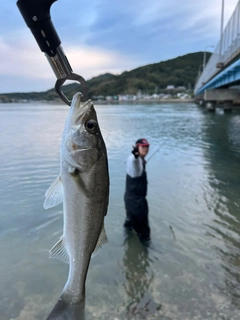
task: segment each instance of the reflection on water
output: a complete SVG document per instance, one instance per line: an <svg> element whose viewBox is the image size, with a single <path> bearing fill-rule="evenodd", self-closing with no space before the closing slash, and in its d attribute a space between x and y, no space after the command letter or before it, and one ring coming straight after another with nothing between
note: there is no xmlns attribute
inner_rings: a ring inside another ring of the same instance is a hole
<svg viewBox="0 0 240 320"><path fill-rule="evenodd" d="M211 187L211 193L215 200L211 202L212 210L214 211L215 217L212 221L207 232L208 236L223 240L226 247L215 247L216 251L222 260L222 267L227 275L225 281L225 285L228 292L231 296L233 304L239 306L240 290L240 274L239 270L240 262L240 244L239 237L240 227L239 204L238 198L240 193L239 171L240 149L240 115L230 116L226 116L219 113L215 115L207 115L205 118L207 122L211 121L212 125L207 128L203 139L209 144L211 143L214 147L205 152L205 156L208 160L207 165L209 172L209 184Z"/></svg>
<svg viewBox="0 0 240 320"><path fill-rule="evenodd" d="M240 320L240 215L240 172L239 168L240 152L240 114L238 110L226 116L219 110L213 115L192 104L179 104L119 105L96 106L101 129L108 151L111 186L106 226L109 242L91 261L86 286L86 320L138 320L142 319L169 320ZM46 189L59 173L59 149L62 129L69 109L64 105L26 104L0 105L0 211L1 266L0 271L0 320L44 320L57 300L67 279L68 267L57 260L48 260L48 251L62 234L62 205L45 211L42 206ZM156 152L147 164L149 216L151 229L152 245L144 248L133 232L126 240L122 227L125 216L123 198L125 183L125 160L130 153L132 144L140 137L145 137L151 142L149 157Z"/></svg>
<svg viewBox="0 0 240 320"><path fill-rule="evenodd" d="M127 300L126 310L124 316L125 319L132 319L134 318L147 319L147 316L155 314L161 307L161 305L156 303L151 293L151 286L154 275L153 271L151 268L151 260L148 252L149 248L142 245L135 234L135 237L131 234L126 238L125 243L125 250L123 260L123 264L125 276L125 282L123 285L126 294Z"/></svg>

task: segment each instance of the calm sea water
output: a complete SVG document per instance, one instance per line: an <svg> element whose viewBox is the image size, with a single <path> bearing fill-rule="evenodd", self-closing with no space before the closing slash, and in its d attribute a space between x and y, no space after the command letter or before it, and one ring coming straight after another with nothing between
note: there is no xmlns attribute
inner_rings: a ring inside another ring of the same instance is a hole
<svg viewBox="0 0 240 320"><path fill-rule="evenodd" d="M106 226L109 242L91 262L86 285L86 320L156 319L167 320L211 320L218 319L231 320L240 319L240 128L240 111L225 115L221 110L212 115L193 104L125 105L100 105L96 106L101 129L107 146L111 184L109 209L106 219ZM48 251L57 241L62 233L62 205L48 210L43 210L44 192L59 172L59 149L62 130L69 108L64 105L30 104L0 104L0 111L0 241L0 320L44 320L59 297L68 275L68 266L57 260L48 259ZM146 137L151 144L149 156L158 150L147 165L149 187L148 192L149 212L152 240L152 246L147 249L143 247L134 233L126 239L122 227L125 215L123 197L125 182L125 159L130 153L132 144L140 137Z"/></svg>

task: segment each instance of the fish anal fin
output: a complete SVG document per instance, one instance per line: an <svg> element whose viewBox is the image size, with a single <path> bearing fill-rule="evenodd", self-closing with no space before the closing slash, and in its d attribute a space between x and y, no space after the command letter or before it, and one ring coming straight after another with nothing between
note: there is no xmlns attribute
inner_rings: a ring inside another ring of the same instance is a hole
<svg viewBox="0 0 240 320"><path fill-rule="evenodd" d="M53 258L58 259L63 262L68 264L69 262L69 257L66 249L64 243L64 239L62 236L57 243L53 246L49 252L49 258Z"/></svg>
<svg viewBox="0 0 240 320"><path fill-rule="evenodd" d="M98 251L99 251L102 246L108 243L108 240L104 225L105 224L103 224L98 240L95 248L93 252L92 256L95 256Z"/></svg>
<svg viewBox="0 0 240 320"><path fill-rule="evenodd" d="M46 209L51 208L59 204L63 201L63 186L60 174L52 183L45 193L45 200L43 206Z"/></svg>

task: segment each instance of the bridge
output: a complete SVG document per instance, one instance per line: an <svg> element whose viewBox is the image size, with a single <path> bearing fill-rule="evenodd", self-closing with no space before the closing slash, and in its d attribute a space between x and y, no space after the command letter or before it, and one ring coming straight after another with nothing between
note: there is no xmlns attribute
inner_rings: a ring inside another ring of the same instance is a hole
<svg viewBox="0 0 240 320"><path fill-rule="evenodd" d="M206 52L204 52L204 59L202 68L203 70L199 74L196 80L194 91L196 102L202 105L206 105L209 111L215 111L216 106L222 106L225 112L231 112L233 103L240 103L240 90L235 86L240 85L240 0L237 5L224 30L222 27L220 39L206 65L205 66L206 56ZM223 27L223 9L222 11L222 25Z"/></svg>

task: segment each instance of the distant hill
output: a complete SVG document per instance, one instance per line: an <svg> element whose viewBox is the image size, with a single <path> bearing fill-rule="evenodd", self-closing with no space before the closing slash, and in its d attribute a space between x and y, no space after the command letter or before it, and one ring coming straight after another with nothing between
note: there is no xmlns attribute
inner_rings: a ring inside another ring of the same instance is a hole
<svg viewBox="0 0 240 320"><path fill-rule="evenodd" d="M196 52L165 61L144 66L138 68L130 71L126 71L119 75L115 75L108 73L93 78L87 81L89 98L100 95L104 96L122 94L135 94L140 90L144 93L152 94L155 93L164 92L164 91L168 85L174 85L175 87L182 86L193 89L196 78L203 61L203 52ZM43 92L17 93L12 93L0 94L0 99L4 102L8 102L12 100L57 100L59 98L54 89ZM71 98L78 88L80 86L76 83L72 83L64 86L63 90L66 95ZM207 59L210 57L211 53L206 54Z"/></svg>

